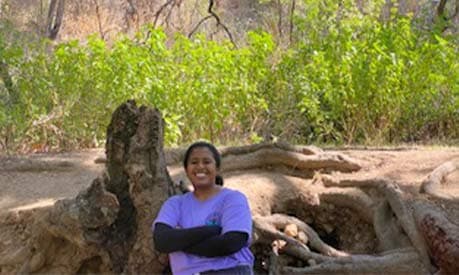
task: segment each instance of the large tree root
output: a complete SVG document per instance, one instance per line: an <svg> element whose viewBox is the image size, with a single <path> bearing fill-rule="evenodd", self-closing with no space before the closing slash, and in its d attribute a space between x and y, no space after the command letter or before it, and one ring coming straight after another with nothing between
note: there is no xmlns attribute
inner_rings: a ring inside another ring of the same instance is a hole
<svg viewBox="0 0 459 275"><path fill-rule="evenodd" d="M452 222L444 215L442 213L441 209L425 202L418 202L414 204L414 215L417 225L424 236L428 244L430 254L440 269L442 274L459 274L459 225Z"/></svg>
<svg viewBox="0 0 459 275"><path fill-rule="evenodd" d="M393 212L387 200L382 200L375 209L375 214L373 218L373 224L374 230L378 240L378 251L385 251L405 247L411 247L411 243L409 239L404 232L400 225L396 216Z"/></svg>
<svg viewBox="0 0 459 275"><path fill-rule="evenodd" d="M279 266L275 258L276 253L269 258L272 263L271 270L275 269L281 273L288 273L315 274L335 272L360 273L397 272L413 272L413 266L416 266L419 271L426 273L421 264L419 255L414 248L399 249L388 251L379 255L352 255L346 252L338 250L324 243L313 229L299 219L281 214L274 214L270 216L254 216L254 222L255 232L259 238L255 241L271 242L272 243L282 239L286 243L279 250L284 253L297 258L305 262L307 266L303 267ZM299 232L304 232L307 236L306 241L301 241L294 238L287 231L287 227L293 225L298 227ZM319 252L312 252L309 247Z"/></svg>
<svg viewBox="0 0 459 275"><path fill-rule="evenodd" d="M373 222L374 210L374 200L365 193L361 189L351 188L329 188L319 193L319 200L322 202L327 202L341 207L345 207L349 208L353 210L365 221L369 223Z"/></svg>
<svg viewBox="0 0 459 275"><path fill-rule="evenodd" d="M379 250L383 251L391 249L395 249L412 245L416 250L423 265L430 272L436 271L431 262L430 256L441 270L441 274L459 274L459 226L448 220L441 209L423 202L415 201L409 204L402 198L403 194L396 184L385 179L357 179L344 175L334 176L333 175L315 175L315 181L322 182L324 186L372 188L378 190L383 195L375 209L373 225L380 244ZM455 200L453 196L440 191L440 186L448 175L457 169L457 164L453 162L446 162L434 170L422 183L421 192L427 193L435 198ZM309 269L313 272L338 270L342 272L347 271L347 267L335 265L333 267ZM300 269L286 269L290 272L296 272ZM359 270L366 273L371 270Z"/></svg>
<svg viewBox="0 0 459 275"><path fill-rule="evenodd" d="M397 252L385 255L378 256L378 255L373 256L365 255L361 256L357 255L345 259L337 258L332 261L322 263L317 265L304 267L283 267L281 273L292 274L324 274L337 273L341 274L345 273L350 274L386 274L390 273L421 274L430 274L419 265L419 255L414 251L405 251L403 252Z"/></svg>
<svg viewBox="0 0 459 275"><path fill-rule="evenodd" d="M417 229L413 216L402 199L402 192L395 183L389 183L388 184L382 185L380 189L387 199L401 226L413 245L417 250L421 257L422 261L429 271L434 271L435 269L431 265L426 243L419 231Z"/></svg>
<svg viewBox="0 0 459 275"><path fill-rule="evenodd" d="M233 171L241 171L253 169L263 169L287 175L303 178L312 178L317 171L329 172L333 171L350 172L361 170L361 164L356 160L342 154L325 152L313 146L293 146L279 141L274 143L263 143L238 147L229 147L221 148L222 160L221 173L227 173ZM193 191L192 187L188 181L184 172L176 176L179 180L174 184L183 192ZM167 156L170 162L175 161L185 153L183 149L169 151Z"/></svg>
<svg viewBox="0 0 459 275"><path fill-rule="evenodd" d="M347 178L338 179L328 175L318 175L317 179L322 181L326 186L348 186L371 187L376 188L383 197L375 211L376 215L371 215L375 231L379 241L380 248L385 249L392 249L406 246L407 242L405 235L413 246L417 250L424 265L430 272L436 269L431 265L426 243L417 228L413 217L402 197L402 192L395 183L385 179L358 179L354 180Z"/></svg>
<svg viewBox="0 0 459 275"><path fill-rule="evenodd" d="M444 163L438 167L422 182L420 191L428 194L434 197L442 199L447 199L451 200L454 199L459 200L459 198L453 196L445 192L440 189L442 184L447 176L458 168L459 166L456 162L449 161L449 162Z"/></svg>
<svg viewBox="0 0 459 275"><path fill-rule="evenodd" d="M372 223L379 243L379 250L385 255L354 255L334 248L324 243L313 229L299 219L278 214L264 217L254 217L255 230L264 237L264 241L273 242L280 240L285 241L287 245L281 250L290 255L309 263L307 267L281 267L277 264L277 269L287 272L302 273L348 272L367 273L382 271L401 272L413 271L409 267L414 265L424 272L433 272L437 270L431 264L427 245L421 233L417 228L410 208L403 198L403 193L394 182L384 179L349 179L340 180L328 175L316 175L314 182L325 182L329 185L341 187L329 187L319 193L319 205L324 202L333 204L337 206L351 209L361 217L363 221ZM302 231L306 233L308 241L308 246L281 232L289 224L294 224ZM371 193L379 192L379 196L372 198L360 189L341 186L356 186L374 189ZM320 253L311 252L309 247ZM386 251L397 251L392 254ZM331 256L340 260L328 258Z"/></svg>
<svg viewBox="0 0 459 275"><path fill-rule="evenodd" d="M351 172L359 170L361 167L357 161L343 155L327 153L308 155L291 151L286 151L275 146L274 148L262 148L256 151L242 155L227 155L223 160L222 170L228 172L228 171L252 169L272 166L283 165L290 167L295 170L308 170L315 171L319 170Z"/></svg>
<svg viewBox="0 0 459 275"><path fill-rule="evenodd" d="M314 180L322 182L326 187L355 187L359 188L376 187L386 184L387 180L383 178L368 178L356 179L351 176L341 175L338 177L335 175L320 174L316 174Z"/></svg>
<svg viewBox="0 0 459 275"><path fill-rule="evenodd" d="M258 144L248 145L237 147L225 147L220 149L222 157L230 155L241 155L255 152L262 149L280 149L284 151L288 151L306 155L316 155L324 153L323 149L313 146L307 146L293 145L280 141L274 142L263 142Z"/></svg>
<svg viewBox="0 0 459 275"><path fill-rule="evenodd" d="M270 216L256 216L253 218L254 222L254 228L260 232L258 234L266 236L266 240L271 242L277 239L282 239L287 242L296 244L298 242L293 239L287 235L277 230L284 229L287 225L292 224L297 226L299 230L305 233L307 237L308 245L317 250L325 255L334 256L346 256L350 254L340 251L328 245L320 239L319 235L308 225L297 218L281 214L274 214Z"/></svg>

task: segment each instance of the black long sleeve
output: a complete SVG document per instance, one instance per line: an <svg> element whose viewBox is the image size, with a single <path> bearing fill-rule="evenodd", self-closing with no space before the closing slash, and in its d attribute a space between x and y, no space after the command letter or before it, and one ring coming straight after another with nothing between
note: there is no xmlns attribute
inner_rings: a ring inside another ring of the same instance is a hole
<svg viewBox="0 0 459 275"><path fill-rule="evenodd" d="M231 231L222 235L214 236L206 239L194 245L184 249L185 252L201 256L210 257L218 257L223 256L230 255L240 250L246 244L249 237L248 233L236 231Z"/></svg>
<svg viewBox="0 0 459 275"><path fill-rule="evenodd" d="M203 226L184 229L177 229L163 223L156 223L154 228L153 237L155 245L155 249L159 251L164 253L168 253L178 251L182 251L186 248L198 244L204 240L212 237L217 236L221 233L221 227L217 225L213 226Z"/></svg>

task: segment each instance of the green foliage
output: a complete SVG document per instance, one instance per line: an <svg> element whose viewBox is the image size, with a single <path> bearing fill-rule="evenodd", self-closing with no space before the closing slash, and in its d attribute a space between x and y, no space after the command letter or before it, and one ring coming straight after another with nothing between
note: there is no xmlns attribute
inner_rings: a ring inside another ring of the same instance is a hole
<svg viewBox="0 0 459 275"><path fill-rule="evenodd" d="M413 27L412 18L395 16L386 22L380 21L378 15L381 1L375 1L365 17L354 8L353 1L304 1L309 13L302 13L295 18L296 42L287 49L277 48L269 34L260 32L247 33L247 46L236 50L230 42L215 42L198 35L192 40L180 35L170 38L162 31L147 26L133 39L121 36L109 45L97 37L91 37L83 44L76 40L52 46L46 42L27 39L19 32L15 36L4 24L0 30L0 61L2 65L0 88L0 145L2 150L18 150L45 146L64 149L99 145L105 139L105 130L114 109L127 99L135 99L138 103L154 106L162 112L166 123L165 140L167 145L177 145L201 138L220 143L260 142L269 133L292 142L377 143L418 141L433 139L459 139L459 105L459 47L455 38L433 32L424 33Z"/></svg>
<svg viewBox="0 0 459 275"><path fill-rule="evenodd" d="M105 130L113 110L121 103L132 98L143 104L155 106L162 112L166 123L166 144L171 145L200 138L216 141L225 139L234 140L234 135L241 136L253 119L267 108L258 85L269 70L265 61L273 46L268 35L249 33L251 47L237 50L229 43L219 44L199 36L192 41L182 36L177 36L172 46L168 47L165 34L161 31L148 28L133 40L121 36L110 48L103 40L91 36L85 45L72 41L57 45L49 55L46 48L34 48L34 55L19 62L10 58L7 63L14 64L19 72L15 80L15 85L21 96L21 102L14 103L21 115L13 114L14 121L1 120L5 123L23 125L23 131L15 131L16 144L26 142L30 148L38 143L57 148L69 148L97 145L105 137ZM2 108L2 117L11 111Z"/></svg>
<svg viewBox="0 0 459 275"><path fill-rule="evenodd" d="M417 141L435 138L450 138L457 139L457 132L452 125L458 124L458 69L458 46L451 41L434 34L433 39L412 27L410 18L397 16L389 22L380 22L374 17L345 16L345 11L339 21L329 20L329 24L316 24L314 20L321 20L321 13L317 12L312 18L308 17L300 19L305 26L315 25L304 37L299 37L297 46L278 64L272 85L279 91L283 98L289 98L286 103L280 103L279 109L287 104L296 111L281 114L282 118L278 120L281 125L286 121L295 121L303 130L297 135L308 141L351 143L379 143ZM323 10L327 18L331 15L326 13L335 8ZM317 3L317 11L324 7Z"/></svg>

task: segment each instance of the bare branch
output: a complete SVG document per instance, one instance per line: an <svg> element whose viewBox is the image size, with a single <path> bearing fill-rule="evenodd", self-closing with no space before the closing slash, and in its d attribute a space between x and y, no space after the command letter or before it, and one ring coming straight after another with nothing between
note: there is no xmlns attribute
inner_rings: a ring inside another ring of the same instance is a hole
<svg viewBox="0 0 459 275"><path fill-rule="evenodd" d="M161 6L155 14L155 16L154 14L155 19L153 23L153 26L156 27L156 25L159 19L159 17L163 11L167 8L167 6L171 5L172 6L174 4L175 0L169 0Z"/></svg>
<svg viewBox="0 0 459 275"><path fill-rule="evenodd" d="M207 16L198 22L197 26L193 28L193 30L189 33L188 37L190 38L198 28L201 24L207 20L212 17L215 18L215 19L217 23L217 27L221 26L225 31L233 45L236 47L238 47L237 46L230 31L229 30L221 21L217 14L212 10L214 5L214 0L209 0L208 12L210 15L211 16Z"/></svg>
<svg viewBox="0 0 459 275"><path fill-rule="evenodd" d="M200 26L202 24L207 20L213 17L210 15L207 16L201 19L198 23L192 30L188 35L188 36L190 39L197 30Z"/></svg>

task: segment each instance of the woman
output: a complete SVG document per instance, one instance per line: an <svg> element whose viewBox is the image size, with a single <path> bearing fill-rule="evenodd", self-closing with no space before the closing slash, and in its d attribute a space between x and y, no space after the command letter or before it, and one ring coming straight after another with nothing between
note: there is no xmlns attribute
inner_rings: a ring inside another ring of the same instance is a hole
<svg viewBox="0 0 459 275"><path fill-rule="evenodd" d="M187 175L194 188L193 192L171 197L163 205L157 217L153 223L153 235L156 249L161 252L168 253L173 274L179 275L200 274L252 274L253 256L249 248L252 230L252 220L247 199L241 192L229 189L223 187L223 178L217 174L220 166L221 158L217 150L212 144L205 142L196 142L190 146L186 152L183 164Z"/></svg>

